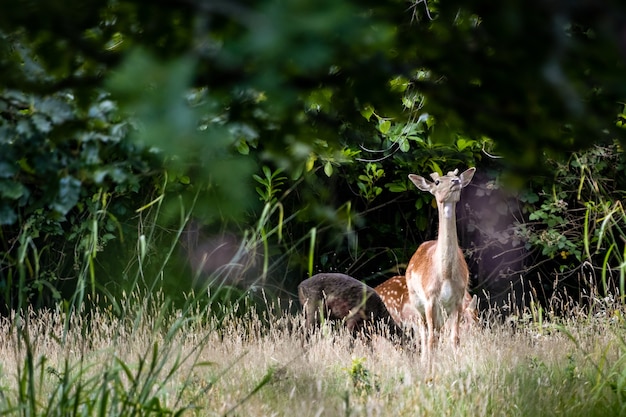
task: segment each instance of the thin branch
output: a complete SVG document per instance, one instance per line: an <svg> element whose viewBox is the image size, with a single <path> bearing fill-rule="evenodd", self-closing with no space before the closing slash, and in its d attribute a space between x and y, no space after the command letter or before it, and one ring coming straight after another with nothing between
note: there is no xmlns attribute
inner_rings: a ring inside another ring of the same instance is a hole
<svg viewBox="0 0 626 417"><path fill-rule="evenodd" d="M392 152L379 158L375 159L355 158L356 161L363 162L367 162L371 163L378 162L382 161L392 156L399 150L399 146L397 146ZM390 147L385 150L369 150L363 147L363 145L359 145L362 149L368 152L377 153L381 153L386 152L393 148L398 143L393 143Z"/></svg>
<svg viewBox="0 0 626 417"><path fill-rule="evenodd" d="M359 147L363 150L367 152L374 153L381 153L389 151L396 143L392 143L387 149L381 150L376 150L365 148L363 144L360 144Z"/></svg>
<svg viewBox="0 0 626 417"><path fill-rule="evenodd" d="M433 20L429 10L427 0L416 0L409 8L409 9L413 9L413 13L412 18L417 21L419 21L418 15L417 12L417 5L424 2L424 6L426 14L429 20Z"/></svg>
<svg viewBox="0 0 626 417"><path fill-rule="evenodd" d="M485 143L483 143L482 150L483 153L487 156L492 159L502 159L503 157L504 156L493 155L486 151L485 147Z"/></svg>
<svg viewBox="0 0 626 417"><path fill-rule="evenodd" d="M394 203L402 198L402 195L398 195L397 197L392 198L392 199L373 207L370 207L358 213L361 217L362 216L371 212L381 209L386 206L390 204Z"/></svg>

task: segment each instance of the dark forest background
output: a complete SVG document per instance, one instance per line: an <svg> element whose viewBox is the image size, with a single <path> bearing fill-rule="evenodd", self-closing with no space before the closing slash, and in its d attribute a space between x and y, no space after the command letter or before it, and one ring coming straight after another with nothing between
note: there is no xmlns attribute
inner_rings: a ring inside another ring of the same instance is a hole
<svg viewBox="0 0 626 417"><path fill-rule="evenodd" d="M291 298L299 281L319 271L342 271L373 285L403 271L419 243L436 237L437 217L432 198L411 185L406 175L478 167L473 182L464 191L457 210L460 241L471 268L471 291L488 304L522 306L535 301L556 311L562 304L624 294L626 224L623 204L625 193L626 6L618 1L512 1L496 3L483 0L416 1L286 0L163 0L148 2L126 0L89 0L81 1L15 1L3 6L0 18L0 306L5 313L16 308L60 305L68 309L92 303L114 303L132 291L162 291L172 303L182 302L190 292L207 288L214 293Z"/></svg>

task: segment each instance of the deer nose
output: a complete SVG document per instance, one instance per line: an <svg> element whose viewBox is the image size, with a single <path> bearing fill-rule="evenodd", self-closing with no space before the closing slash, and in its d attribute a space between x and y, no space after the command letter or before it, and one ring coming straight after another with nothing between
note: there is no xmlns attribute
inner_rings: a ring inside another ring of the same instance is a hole
<svg viewBox="0 0 626 417"><path fill-rule="evenodd" d="M460 178L453 178L451 181L453 185L457 185L461 183L461 182Z"/></svg>

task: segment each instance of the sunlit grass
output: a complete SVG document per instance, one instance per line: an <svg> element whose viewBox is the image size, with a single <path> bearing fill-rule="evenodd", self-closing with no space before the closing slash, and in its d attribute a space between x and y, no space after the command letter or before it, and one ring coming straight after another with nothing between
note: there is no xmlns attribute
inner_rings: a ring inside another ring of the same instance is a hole
<svg viewBox="0 0 626 417"><path fill-rule="evenodd" d="M319 331L305 339L301 315L233 314L218 322L207 311L172 312L164 318L157 299L133 317L121 319L106 309L71 317L69 331L64 335L65 316L55 311L30 312L28 319L4 319L1 325L0 412L4 414L39 415L205 415L287 416L348 415L416 415L597 416L625 414L626 395L626 364L623 315L620 310L562 320L519 323L487 323L463 333L461 346L455 351L444 338L435 360L435 377L425 377L418 352L411 344L402 348L379 336L372 341L354 340L341 329Z"/></svg>

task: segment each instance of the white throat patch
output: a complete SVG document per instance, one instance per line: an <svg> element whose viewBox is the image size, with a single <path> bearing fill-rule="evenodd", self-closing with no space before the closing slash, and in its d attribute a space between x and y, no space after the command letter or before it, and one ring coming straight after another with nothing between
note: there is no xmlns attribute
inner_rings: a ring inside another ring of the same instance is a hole
<svg viewBox="0 0 626 417"><path fill-rule="evenodd" d="M450 203L446 203L445 205L444 203L443 210L444 218L448 219L451 218L453 211L454 206Z"/></svg>

